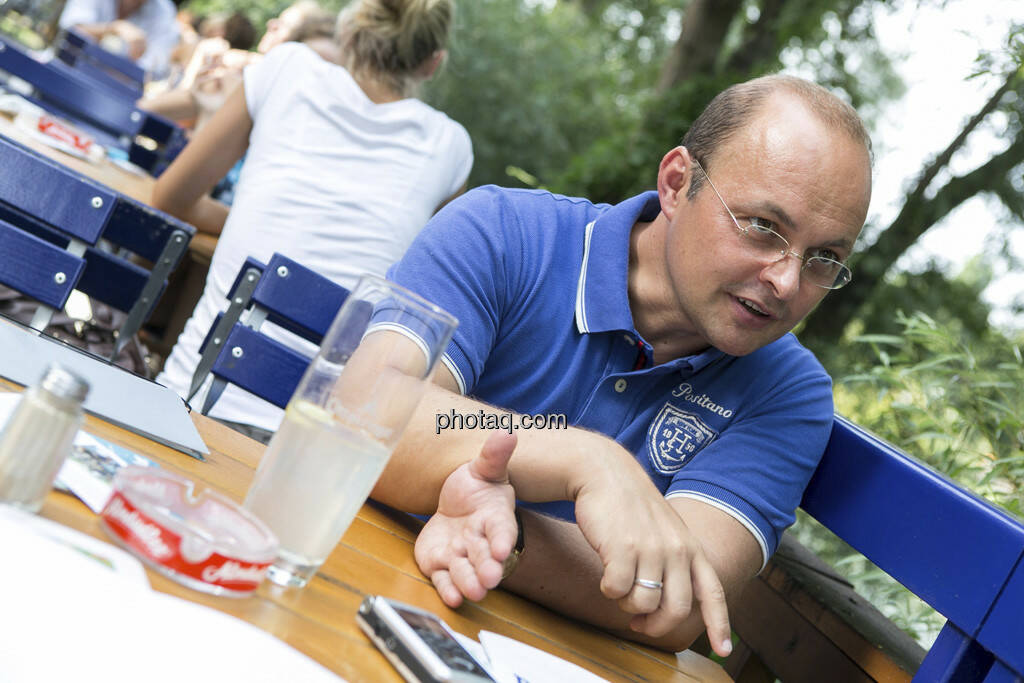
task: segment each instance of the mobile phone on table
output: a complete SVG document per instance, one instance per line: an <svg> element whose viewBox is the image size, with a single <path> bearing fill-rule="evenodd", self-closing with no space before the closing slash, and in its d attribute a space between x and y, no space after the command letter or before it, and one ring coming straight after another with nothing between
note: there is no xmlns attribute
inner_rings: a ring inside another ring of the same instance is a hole
<svg viewBox="0 0 1024 683"><path fill-rule="evenodd" d="M411 683L494 683L492 678L460 644L449 627L436 614L380 596L368 596L361 604L356 616L359 626L402 676Z"/></svg>

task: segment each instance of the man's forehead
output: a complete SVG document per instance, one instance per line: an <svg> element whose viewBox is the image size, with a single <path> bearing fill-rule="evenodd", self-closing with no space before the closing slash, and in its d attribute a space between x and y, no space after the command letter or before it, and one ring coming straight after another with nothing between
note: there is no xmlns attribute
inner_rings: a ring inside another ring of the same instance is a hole
<svg viewBox="0 0 1024 683"><path fill-rule="evenodd" d="M758 111L715 151L715 170L709 171L716 182L727 186L735 182L756 191L745 198L751 201L771 201L778 209L773 217L796 225L807 219L808 211L818 216L827 215L836 226L843 226L841 238L852 246L864 222L870 197L870 159L868 151L860 141L853 139L847 131L826 122L797 96L786 93L776 93L765 99ZM718 172L725 176L720 182Z"/></svg>

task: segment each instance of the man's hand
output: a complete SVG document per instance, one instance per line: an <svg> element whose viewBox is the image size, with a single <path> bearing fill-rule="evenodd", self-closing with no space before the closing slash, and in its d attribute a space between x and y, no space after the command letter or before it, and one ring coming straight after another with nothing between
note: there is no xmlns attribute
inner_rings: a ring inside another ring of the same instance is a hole
<svg viewBox="0 0 1024 683"><path fill-rule="evenodd" d="M618 602L620 609L635 616L629 628L652 637L662 636L681 623L698 602L711 645L718 654L727 657L731 649L731 635L723 587L700 542L690 531L679 514L654 486L643 470L633 461L623 461L624 467L601 468L578 492L575 499L577 522L582 533L601 558L604 569L600 589L605 596ZM663 583L661 588L639 585L637 580Z"/></svg>
<svg viewBox="0 0 1024 683"><path fill-rule="evenodd" d="M455 469L443 484L436 512L422 529L415 543L415 558L422 572L430 578L443 601L450 607L459 607L464 597L475 601L481 599L501 581L502 564L512 551L517 535L514 491L508 479L508 462L516 445L516 436L497 431L487 439L477 457Z"/></svg>

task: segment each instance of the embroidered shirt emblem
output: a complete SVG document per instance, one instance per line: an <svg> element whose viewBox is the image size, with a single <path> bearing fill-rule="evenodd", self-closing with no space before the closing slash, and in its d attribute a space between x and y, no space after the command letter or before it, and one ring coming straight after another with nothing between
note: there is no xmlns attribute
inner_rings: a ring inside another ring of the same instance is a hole
<svg viewBox="0 0 1024 683"><path fill-rule="evenodd" d="M693 413L681 410L667 402L652 422L648 432L648 451L653 466L660 473L670 475L678 471L698 452L711 442L718 434Z"/></svg>

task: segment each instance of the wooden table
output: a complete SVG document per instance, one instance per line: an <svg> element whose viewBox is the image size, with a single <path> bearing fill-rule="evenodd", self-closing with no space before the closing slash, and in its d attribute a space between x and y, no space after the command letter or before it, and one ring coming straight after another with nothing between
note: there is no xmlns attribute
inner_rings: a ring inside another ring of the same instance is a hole
<svg viewBox="0 0 1024 683"><path fill-rule="evenodd" d="M453 612L442 604L428 580L417 569L412 555L415 525L407 516L367 504L319 572L304 590L284 590L267 583L253 596L241 599L217 597L191 590L147 569L153 588L226 612L262 628L352 682L402 680L357 627L354 618L359 603L367 594L381 594L438 613L453 629L475 638L481 628L506 635L572 662L611 681L730 681L719 665L690 651L678 657L626 641L563 617L509 593L495 589L481 603L470 603ZM193 419L211 452L206 462L195 460L89 415L86 430L157 460L167 469L181 473L200 484L213 486L237 500L243 499L264 446L194 412ZM48 496L41 515L107 541L97 516L75 497L54 491Z"/></svg>

